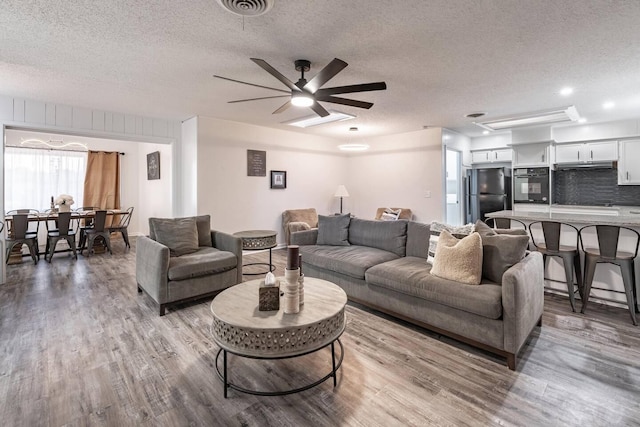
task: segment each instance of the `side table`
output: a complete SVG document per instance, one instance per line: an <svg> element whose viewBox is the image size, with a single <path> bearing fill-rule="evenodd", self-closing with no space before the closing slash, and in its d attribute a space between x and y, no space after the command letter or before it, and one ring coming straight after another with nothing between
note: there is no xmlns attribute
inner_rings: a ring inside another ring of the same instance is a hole
<svg viewBox="0 0 640 427"><path fill-rule="evenodd" d="M269 272L273 272L276 268L272 262L272 248L277 246L276 238L277 232L273 230L248 230L234 233L233 235L242 239L243 250L260 250L269 249L269 263L263 263L260 262L243 264L243 266L260 265L264 265L268 267L267 271L255 273L242 273L246 275L263 275Z"/></svg>

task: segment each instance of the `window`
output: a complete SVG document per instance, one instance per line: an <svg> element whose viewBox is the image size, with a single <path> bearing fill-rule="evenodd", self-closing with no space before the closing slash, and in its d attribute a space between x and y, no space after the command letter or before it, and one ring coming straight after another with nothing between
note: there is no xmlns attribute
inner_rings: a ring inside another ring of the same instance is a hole
<svg viewBox="0 0 640 427"><path fill-rule="evenodd" d="M26 208L44 210L51 207L51 197L56 197L61 194L68 194L73 196L75 203L74 208L82 206L83 195L87 158L87 153L81 152L10 147L5 148L5 211Z"/></svg>

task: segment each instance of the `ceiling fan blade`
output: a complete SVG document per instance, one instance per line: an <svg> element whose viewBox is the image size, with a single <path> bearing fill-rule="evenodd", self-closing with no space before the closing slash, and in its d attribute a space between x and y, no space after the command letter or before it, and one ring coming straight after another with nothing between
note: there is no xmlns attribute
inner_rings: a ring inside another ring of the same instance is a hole
<svg viewBox="0 0 640 427"><path fill-rule="evenodd" d="M277 114L282 112L286 110L291 106L291 102L290 101L286 101L282 106L275 110L272 114Z"/></svg>
<svg viewBox="0 0 640 427"><path fill-rule="evenodd" d="M367 109L371 108L374 104L370 102L348 99L339 97L329 96L316 96L316 100L321 101L328 102L345 105L355 107Z"/></svg>
<svg viewBox="0 0 640 427"><path fill-rule="evenodd" d="M300 89L296 85L270 65L264 60L255 58L251 58L251 60L273 76L281 82L290 89L294 91L299 91Z"/></svg>
<svg viewBox="0 0 640 427"><path fill-rule="evenodd" d="M245 99L240 100L228 101L228 103L238 103L243 102L260 100L269 99L279 98L286 97L290 97L290 95L278 95L280 96L261 97L257 98Z"/></svg>
<svg viewBox="0 0 640 427"><path fill-rule="evenodd" d="M233 82L252 86L267 89L276 91L284 93L289 93L291 92L285 90L273 88L265 86L237 80L221 76L215 75L213 77Z"/></svg>
<svg viewBox="0 0 640 427"><path fill-rule="evenodd" d="M317 114L322 117L326 117L327 116L331 114L323 107L317 102L314 102L310 108Z"/></svg>
<svg viewBox="0 0 640 427"><path fill-rule="evenodd" d="M386 90L386 82L376 82L372 83L360 84L320 89L316 93L317 96L324 96L337 94L350 93L371 91Z"/></svg>
<svg viewBox="0 0 640 427"><path fill-rule="evenodd" d="M308 90L312 93L314 93L327 82L342 70L347 67L347 63L337 58L335 58L317 74L303 87Z"/></svg>

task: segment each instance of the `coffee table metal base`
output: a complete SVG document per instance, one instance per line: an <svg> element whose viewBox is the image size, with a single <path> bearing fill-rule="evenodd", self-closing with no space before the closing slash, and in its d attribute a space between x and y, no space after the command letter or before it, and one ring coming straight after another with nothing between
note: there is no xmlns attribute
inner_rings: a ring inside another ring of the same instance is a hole
<svg viewBox="0 0 640 427"><path fill-rule="evenodd" d="M310 389L322 383L333 376L334 387L337 387L337 371L341 366L344 356L344 349L342 344L338 338L327 346L304 353L296 355L284 357L273 357L265 358L252 356L248 356L234 353L221 348L216 355L216 370L219 377L223 382L224 386L224 398L227 398L228 389L230 388L243 393L262 396L279 396L297 393ZM272 391L274 392L252 390L244 388L230 382L228 378L227 357L227 353L231 353L243 357L265 360L284 359L303 356L323 349L330 345L331 346L332 366L331 372L314 382L298 388L282 391ZM335 345L336 341L340 347L340 354L339 359L336 359L335 350ZM223 356L223 371L221 372L219 366L219 360L221 353Z"/></svg>

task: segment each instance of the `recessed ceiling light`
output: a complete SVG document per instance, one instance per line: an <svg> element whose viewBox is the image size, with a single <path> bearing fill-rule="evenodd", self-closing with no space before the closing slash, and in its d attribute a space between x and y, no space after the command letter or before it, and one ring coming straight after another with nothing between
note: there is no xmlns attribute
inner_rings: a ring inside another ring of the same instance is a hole
<svg viewBox="0 0 640 427"><path fill-rule="evenodd" d="M611 101L608 101L604 103L603 106L604 109L611 109L615 107L615 103Z"/></svg>
<svg viewBox="0 0 640 427"><path fill-rule="evenodd" d="M339 145L338 148L343 151L363 151L367 150L371 147L370 146L366 144L357 144L353 143L355 144L347 144Z"/></svg>
<svg viewBox="0 0 640 427"><path fill-rule="evenodd" d="M488 121L480 122L472 122L475 124L487 130L493 131L525 126L530 126L571 121L575 121L580 117L574 105L553 110L540 111L516 115Z"/></svg>
<svg viewBox="0 0 640 427"><path fill-rule="evenodd" d="M582 124L587 122L587 119L583 117L582 117L578 119L578 123Z"/></svg>
<svg viewBox="0 0 640 427"><path fill-rule="evenodd" d="M347 120L355 118L356 116L331 110L329 110L330 115L323 117L316 115L300 118L285 122L282 124L304 128L332 122Z"/></svg>
<svg viewBox="0 0 640 427"><path fill-rule="evenodd" d="M464 116L467 118L478 118L483 116L487 114L486 112L476 112L472 113L469 113Z"/></svg>
<svg viewBox="0 0 640 427"><path fill-rule="evenodd" d="M490 132L487 130L485 130L481 133L484 135L488 135Z"/></svg>
<svg viewBox="0 0 640 427"><path fill-rule="evenodd" d="M568 96L572 94L573 92L573 88L571 87L565 87L560 90L560 94L563 96Z"/></svg>

